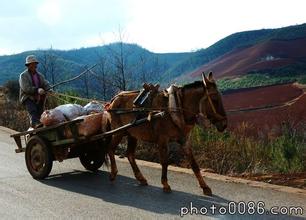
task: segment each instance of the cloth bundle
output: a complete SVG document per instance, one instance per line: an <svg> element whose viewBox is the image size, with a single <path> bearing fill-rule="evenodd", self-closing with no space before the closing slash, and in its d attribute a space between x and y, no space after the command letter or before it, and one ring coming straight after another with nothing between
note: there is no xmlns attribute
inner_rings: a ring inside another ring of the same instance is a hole
<svg viewBox="0 0 306 220"><path fill-rule="evenodd" d="M99 103L95 101L91 101L91 102L84 106L84 110L88 113L86 114L96 113L103 112L103 110L104 110L102 105Z"/></svg>
<svg viewBox="0 0 306 220"><path fill-rule="evenodd" d="M65 121L66 120L63 113L59 110L57 109L51 109L53 110L48 110L44 111L42 115L41 114L40 122L45 126L49 126L57 124Z"/></svg>
<svg viewBox="0 0 306 220"><path fill-rule="evenodd" d="M79 135L82 135L88 137L100 133L102 130L105 131L105 128L102 129L102 125L106 125L107 121L105 117L103 120L103 116L108 114L103 110L103 106L97 102L92 101L83 107L83 106L76 104L69 104L61 105L53 109L44 111L40 119L41 123L45 126L49 126L57 124L62 122L80 119L84 119L78 126L78 131ZM65 137L70 138L73 136L70 129L65 129Z"/></svg>
<svg viewBox="0 0 306 220"><path fill-rule="evenodd" d="M72 120L77 117L86 114L86 112L82 106L77 104L64 104L66 105L61 105L53 109L44 111L42 115L41 116L40 120L43 125L46 126L54 125L62 122Z"/></svg>

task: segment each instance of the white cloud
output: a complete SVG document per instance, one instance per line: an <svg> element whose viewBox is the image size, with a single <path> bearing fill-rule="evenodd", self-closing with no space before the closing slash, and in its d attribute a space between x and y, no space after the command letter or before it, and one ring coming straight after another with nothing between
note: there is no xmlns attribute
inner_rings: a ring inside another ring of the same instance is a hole
<svg viewBox="0 0 306 220"><path fill-rule="evenodd" d="M42 22L50 26L53 26L57 24L61 21L61 10L60 5L58 0L46 0L38 7L37 12L38 19Z"/></svg>
<svg viewBox="0 0 306 220"><path fill-rule="evenodd" d="M135 0L131 0L129 11L130 19L126 29L128 30L134 41L147 48L156 52L164 52L187 51L207 47L219 40L235 32L267 28L276 28L306 22L306 14L304 10L305 3L301 0L282 1L276 0L260 0L254 1L236 0L232 1L222 0L157 0L151 1Z"/></svg>
<svg viewBox="0 0 306 220"><path fill-rule="evenodd" d="M251 1L241 0L144 0L63 0L17 0L0 8L0 21L1 37L0 42L1 54L10 51L18 52L40 48L47 48L51 45L57 49L66 49L100 45L110 43L118 40L118 30L120 25L124 31L123 41L136 43L154 52L172 52L189 51L207 47L219 40L235 32L267 28L277 28L306 22L306 15L305 11L306 1L302 0L256 0Z"/></svg>

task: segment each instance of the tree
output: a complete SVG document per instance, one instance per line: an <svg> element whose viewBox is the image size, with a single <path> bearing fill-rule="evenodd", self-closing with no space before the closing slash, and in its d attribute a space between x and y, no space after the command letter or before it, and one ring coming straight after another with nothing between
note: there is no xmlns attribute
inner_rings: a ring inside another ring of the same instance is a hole
<svg viewBox="0 0 306 220"><path fill-rule="evenodd" d="M110 67L108 61L106 57L103 53L99 53L97 50L97 56L98 64L97 68L94 69L96 70L91 70L90 73L97 79L99 83L99 87L102 94L102 96L101 94L103 100L107 100L111 97L113 96L111 87L112 84L110 78Z"/></svg>
<svg viewBox="0 0 306 220"><path fill-rule="evenodd" d="M40 66L42 72L47 79L54 85L58 80L58 67L59 69L58 57L54 52L52 48L52 46L49 50L43 51L43 52L39 60L40 60L41 65Z"/></svg>
<svg viewBox="0 0 306 220"><path fill-rule="evenodd" d="M147 58L145 53L142 53L139 58L140 72L140 78L142 82L143 83L147 82L148 78L148 76L146 66Z"/></svg>
<svg viewBox="0 0 306 220"><path fill-rule="evenodd" d="M114 73L112 76L113 82L113 86L114 86L118 89L124 91L128 89L128 86L129 80L127 80L132 78L132 75L129 69L130 67L128 62L128 58L132 55L133 51L129 49L129 47L123 42L124 38L124 34L120 28L119 27L118 36L118 42L113 44L108 45L107 48L109 56L109 61L113 67L114 69Z"/></svg>
<svg viewBox="0 0 306 220"><path fill-rule="evenodd" d="M147 82L156 83L161 81L161 74L162 66L160 63L158 56L153 56L149 57L146 53L142 53L139 58L140 72L140 78L142 82L141 83Z"/></svg>

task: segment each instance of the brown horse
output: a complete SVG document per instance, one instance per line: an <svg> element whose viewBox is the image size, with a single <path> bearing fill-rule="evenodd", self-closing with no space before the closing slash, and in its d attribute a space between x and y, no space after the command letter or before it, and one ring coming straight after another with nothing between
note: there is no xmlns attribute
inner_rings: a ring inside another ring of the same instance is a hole
<svg viewBox="0 0 306 220"><path fill-rule="evenodd" d="M190 144L190 132L199 119L203 119L204 114L209 119L211 123L215 125L218 131L222 132L227 126L227 120L220 94L214 80L211 72L208 78L203 74L203 81L198 81L178 88L177 95L180 107L176 109L169 109L168 102L169 98L165 96L163 92L158 92L152 100L152 109L166 110L166 114L163 118L155 119L145 124L135 127L129 129L124 132L114 135L110 144L108 152L111 164L111 170L110 179L114 181L118 171L115 160L114 153L117 146L125 135L128 141L126 154L132 168L135 176L141 185L147 185L147 181L139 170L135 160L135 151L137 144L137 140L141 140L158 144L159 153L162 169L161 184L162 182L164 192L170 192L171 190L167 178L168 141L176 141L181 144L188 158L194 173L204 194L208 195L212 195L212 191L205 182L201 175L199 167L194 158ZM109 107L110 111L110 121L111 129L115 129L128 123L139 117L139 113L116 114L116 109L133 109L133 101L137 96L139 92L121 92L112 101ZM175 117L180 114L182 123L178 124L173 119L173 113Z"/></svg>

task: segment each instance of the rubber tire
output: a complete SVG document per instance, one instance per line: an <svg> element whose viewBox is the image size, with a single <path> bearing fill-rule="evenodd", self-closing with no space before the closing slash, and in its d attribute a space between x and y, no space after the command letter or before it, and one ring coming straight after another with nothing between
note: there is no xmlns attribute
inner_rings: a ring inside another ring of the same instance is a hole
<svg viewBox="0 0 306 220"><path fill-rule="evenodd" d="M46 178L50 173L53 165L53 155L51 149L46 145L45 141L36 135L33 135L28 141L26 147L25 156L25 160L27 168L32 177L39 180ZM43 166L38 168L38 170L33 167L34 165L33 163L35 159L31 157L35 157L38 159L37 163L44 163L41 165Z"/></svg>
<svg viewBox="0 0 306 220"><path fill-rule="evenodd" d="M79 157L80 161L82 165L83 165L85 169L93 172L97 171L103 164L105 161L105 155L103 151L104 150L89 150L91 151L83 152Z"/></svg>

